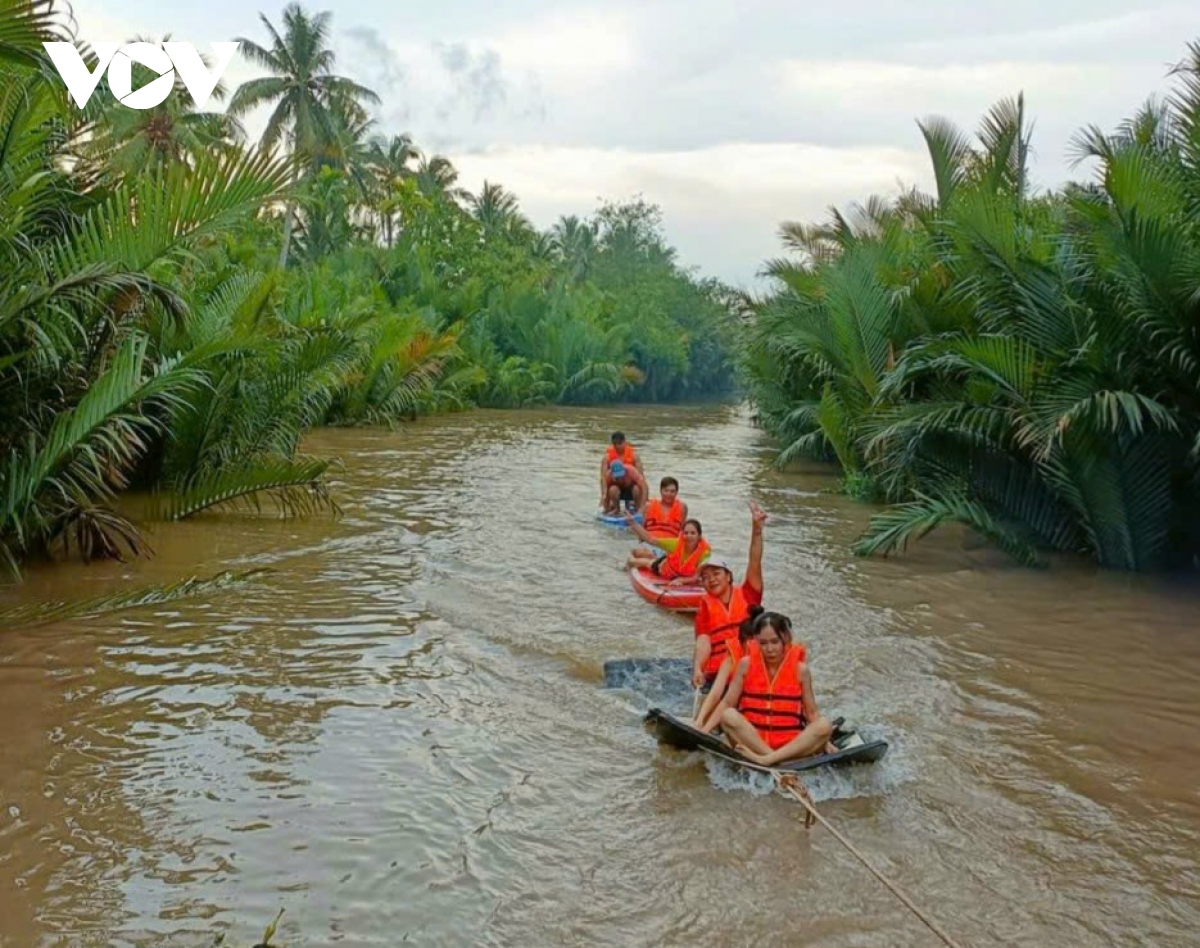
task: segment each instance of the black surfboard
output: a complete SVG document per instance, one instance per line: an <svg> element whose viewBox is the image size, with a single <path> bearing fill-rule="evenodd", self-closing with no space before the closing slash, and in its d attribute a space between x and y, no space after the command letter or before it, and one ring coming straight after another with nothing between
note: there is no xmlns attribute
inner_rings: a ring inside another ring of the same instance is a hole
<svg viewBox="0 0 1200 948"><path fill-rule="evenodd" d="M761 770L765 768L747 759L732 749L725 741L714 735L701 732L673 715L658 708L651 708L644 718L645 723L651 728L659 742L683 750L703 750L745 767ZM886 753L889 745L883 740L867 741L853 729L846 728L841 718L835 723L833 743L841 749L837 753L823 754L779 764L771 769L792 772L808 771L820 767L879 761Z"/></svg>

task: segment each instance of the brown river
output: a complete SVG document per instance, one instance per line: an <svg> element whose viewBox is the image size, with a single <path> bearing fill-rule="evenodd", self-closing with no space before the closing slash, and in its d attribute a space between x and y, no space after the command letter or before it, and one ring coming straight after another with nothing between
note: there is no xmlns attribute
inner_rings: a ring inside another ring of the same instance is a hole
<svg viewBox="0 0 1200 948"><path fill-rule="evenodd" d="M0 605L79 599L233 569L270 568L258 581L181 601L0 632L0 947L157 946L251 946L281 907L279 945L482 945L781 946L900 948L941 943L823 829L804 830L801 807L763 781L699 756L659 748L639 721L648 701L635 691L604 688L606 659L688 655L690 623L637 599L620 567L630 536L595 522L598 459L613 426L626 430L653 481L672 473L718 551L744 563L752 498L766 507L766 603L791 614L807 646L821 708L891 742L882 761L806 778L822 814L963 946L1183 948L1200 944L1200 595L1184 581L1114 575L1069 562L1030 572L953 532L932 535L900 559L856 559L847 550L871 511L832 493L828 471L776 472L767 440L738 408L718 407L466 413L389 430L322 430L305 447L343 460L333 484L344 515L287 521L237 511L152 530L153 560L35 570Z"/></svg>

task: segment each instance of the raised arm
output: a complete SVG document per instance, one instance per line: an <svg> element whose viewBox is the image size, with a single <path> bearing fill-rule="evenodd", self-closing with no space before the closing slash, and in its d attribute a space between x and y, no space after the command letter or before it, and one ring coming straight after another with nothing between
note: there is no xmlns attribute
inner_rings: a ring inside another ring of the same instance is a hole
<svg viewBox="0 0 1200 948"><path fill-rule="evenodd" d="M756 502L751 502L750 507L752 515L752 528L748 564L746 572L746 583L761 593L763 589L762 558L763 550L763 526L769 517Z"/></svg>

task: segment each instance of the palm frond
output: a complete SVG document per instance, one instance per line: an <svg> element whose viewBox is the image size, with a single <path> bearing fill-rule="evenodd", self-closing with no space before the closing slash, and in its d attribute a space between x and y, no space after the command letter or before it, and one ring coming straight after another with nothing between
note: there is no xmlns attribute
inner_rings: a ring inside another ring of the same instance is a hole
<svg viewBox="0 0 1200 948"><path fill-rule="evenodd" d="M855 554L865 556L904 551L910 542L918 540L940 525L947 523L959 523L972 529L988 539L1023 565L1030 566L1042 565L1035 547L1014 530L997 522L983 505L968 498L964 491L936 495L916 494L917 500L894 506L873 517L867 531L854 547Z"/></svg>
<svg viewBox="0 0 1200 948"><path fill-rule="evenodd" d="M73 38L63 30L62 16L66 8L56 0L0 0L0 64L7 62L40 70L46 63L46 55L42 44L46 42L67 42Z"/></svg>
<svg viewBox="0 0 1200 948"><path fill-rule="evenodd" d="M114 488L125 486L127 474L148 446L147 435L162 424L146 409L159 405L165 418L183 404L183 394L203 384L203 376L194 368L166 365L151 374L146 374L147 338L133 334L118 351L107 370L94 381L76 406L58 415L44 440L31 435L6 458L0 473L0 536L12 535L16 550L28 549L37 537L49 539L64 515L96 498L108 498Z"/></svg>
<svg viewBox="0 0 1200 948"><path fill-rule="evenodd" d="M322 510L340 512L323 479L331 463L325 460L298 458L293 460L269 459L232 466L196 478L183 489L175 493L159 492L151 504L152 517L169 521L179 521L213 508L240 504L261 513L260 495L265 495L272 500L283 516L301 516Z"/></svg>

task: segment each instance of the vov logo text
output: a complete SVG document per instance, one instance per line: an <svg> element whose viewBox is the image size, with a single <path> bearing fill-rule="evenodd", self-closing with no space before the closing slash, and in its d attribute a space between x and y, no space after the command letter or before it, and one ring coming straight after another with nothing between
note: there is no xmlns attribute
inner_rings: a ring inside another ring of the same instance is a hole
<svg viewBox="0 0 1200 948"><path fill-rule="evenodd" d="M45 42L44 47L79 108L86 106L107 68L108 85L114 96L125 106L142 111L163 103L173 90L176 71L198 108L203 109L239 46L239 42L216 42L210 44L217 56L216 64L210 72L191 43L165 42L160 45L144 42L122 45L115 43L93 43L92 47L98 58L95 70L90 71L74 44L69 42ZM132 89L132 62L137 62L160 75L136 91Z"/></svg>

